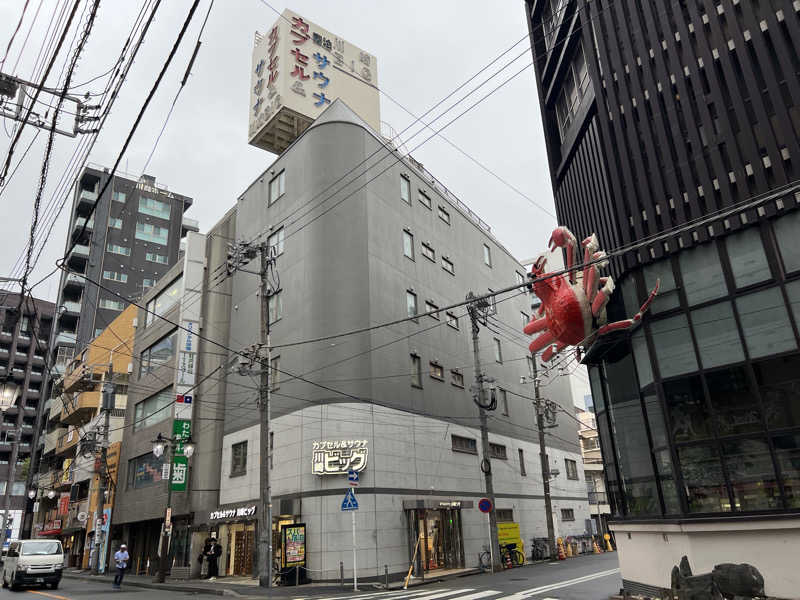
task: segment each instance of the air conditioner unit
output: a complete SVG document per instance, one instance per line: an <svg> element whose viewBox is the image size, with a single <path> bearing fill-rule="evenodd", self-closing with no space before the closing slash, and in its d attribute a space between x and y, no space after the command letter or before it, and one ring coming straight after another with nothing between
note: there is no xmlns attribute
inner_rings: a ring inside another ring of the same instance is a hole
<svg viewBox="0 0 800 600"><path fill-rule="evenodd" d="M127 369L127 373L130 374L133 372L133 363L131 362L132 363L128 363Z"/></svg>

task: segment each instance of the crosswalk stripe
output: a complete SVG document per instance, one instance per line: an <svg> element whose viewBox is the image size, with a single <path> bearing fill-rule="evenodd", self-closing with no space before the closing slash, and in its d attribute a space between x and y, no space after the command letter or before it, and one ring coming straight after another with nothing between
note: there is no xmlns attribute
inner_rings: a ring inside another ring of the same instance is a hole
<svg viewBox="0 0 800 600"><path fill-rule="evenodd" d="M479 599L497 595L501 593L500 591L492 590L485 590L480 592L475 593L464 596L459 596L456 598L451 599L453 600L479 600Z"/></svg>
<svg viewBox="0 0 800 600"><path fill-rule="evenodd" d="M415 597L415 600L436 600L436 599L474 591L474 588L465 588L467 589L451 590L447 590L435 592L426 593ZM393 596L392 600L399 597Z"/></svg>
<svg viewBox="0 0 800 600"><path fill-rule="evenodd" d="M531 596L570 586L619 573L619 568L615 568L610 570L599 572L576 578L542 586L526 590L522 590L514 594L496 600L525 600Z"/></svg>

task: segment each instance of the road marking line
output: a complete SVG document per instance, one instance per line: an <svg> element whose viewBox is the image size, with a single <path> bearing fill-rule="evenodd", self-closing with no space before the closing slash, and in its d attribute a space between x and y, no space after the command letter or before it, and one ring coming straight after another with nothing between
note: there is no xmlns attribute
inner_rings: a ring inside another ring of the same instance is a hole
<svg viewBox="0 0 800 600"><path fill-rule="evenodd" d="M58 600L71 600L64 596L58 595L40 591L32 590L26 590L26 592L40 595Z"/></svg>
<svg viewBox="0 0 800 600"><path fill-rule="evenodd" d="M599 572L576 578L521 591L509 596L506 596L497 600L525 600L531 596L570 586L575 585L596 579L613 575L619 572L620 568L615 568L610 570Z"/></svg>
<svg viewBox="0 0 800 600"><path fill-rule="evenodd" d="M388 600L434 600L447 596L467 592L472 592L475 588L452 590L448 589L442 590L415 590L417 591L404 590L386 591L360 595L350 596L343 595L323 598L313 598L313 600L365 600L381 598L385 598ZM495 594L500 592L494 592Z"/></svg>
<svg viewBox="0 0 800 600"><path fill-rule="evenodd" d="M500 594L503 592L492 590L483 590L485 591L478 592L465 596L460 596L452 600L478 600L486 597Z"/></svg>
<svg viewBox="0 0 800 600"><path fill-rule="evenodd" d="M451 590L447 590L436 592L437 591L422 594L415 597L415 600L433 600L445 597L468 592L473 592L475 588L465 588L467 589ZM390 600L394 600L396 598L401 598L404 596L392 596Z"/></svg>

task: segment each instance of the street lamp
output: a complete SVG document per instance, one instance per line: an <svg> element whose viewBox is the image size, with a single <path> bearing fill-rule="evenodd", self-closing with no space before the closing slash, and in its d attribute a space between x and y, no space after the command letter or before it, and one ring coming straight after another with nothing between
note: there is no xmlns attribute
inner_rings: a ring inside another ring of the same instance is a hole
<svg viewBox="0 0 800 600"><path fill-rule="evenodd" d="M185 457L190 458L194 453L196 447L190 436L184 439L180 437L170 438L158 433L157 437L153 442L152 452L156 458L161 458L169 448L169 475L167 479L167 498L165 516L161 537L159 567L155 581L164 584L168 565L169 543L170 539L169 532L170 525L168 526L167 519L171 517L172 484L176 450L181 449Z"/></svg>
<svg viewBox="0 0 800 600"><path fill-rule="evenodd" d="M0 533L0 548L4 547L6 542L6 535L8 520L8 512L10 495L15 479L15 474L21 426L19 416L17 420L18 423L14 441L15 445L12 453L10 464L10 469L3 497L3 506L2 533ZM4 413L10 408L16 404L21 392L21 387L6 376L4 380L0 383L0 413Z"/></svg>
<svg viewBox="0 0 800 600"><path fill-rule="evenodd" d="M27 494L29 498L29 499L33 500L35 499L37 494L37 490L33 489L30 489Z"/></svg>
<svg viewBox="0 0 800 600"><path fill-rule="evenodd" d="M49 499L54 499L56 495L56 492L53 490L49 490L47 493L48 500Z"/></svg>

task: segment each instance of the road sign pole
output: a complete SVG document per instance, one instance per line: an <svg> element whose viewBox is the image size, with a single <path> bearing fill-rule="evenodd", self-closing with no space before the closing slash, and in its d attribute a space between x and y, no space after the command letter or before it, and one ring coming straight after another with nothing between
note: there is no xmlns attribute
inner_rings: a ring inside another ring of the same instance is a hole
<svg viewBox="0 0 800 600"><path fill-rule="evenodd" d="M489 539L490 543L489 544L490 554L491 568L491 572L494 573L494 550L492 542L491 517L491 511L486 513L487 518L487 522L489 534Z"/></svg>
<svg viewBox="0 0 800 600"><path fill-rule="evenodd" d="M353 587L354 591L358 591L357 582L357 571L356 554L357 556L356 547L356 524L355 517L356 511L351 510L352 524L352 533L353 555Z"/></svg>

